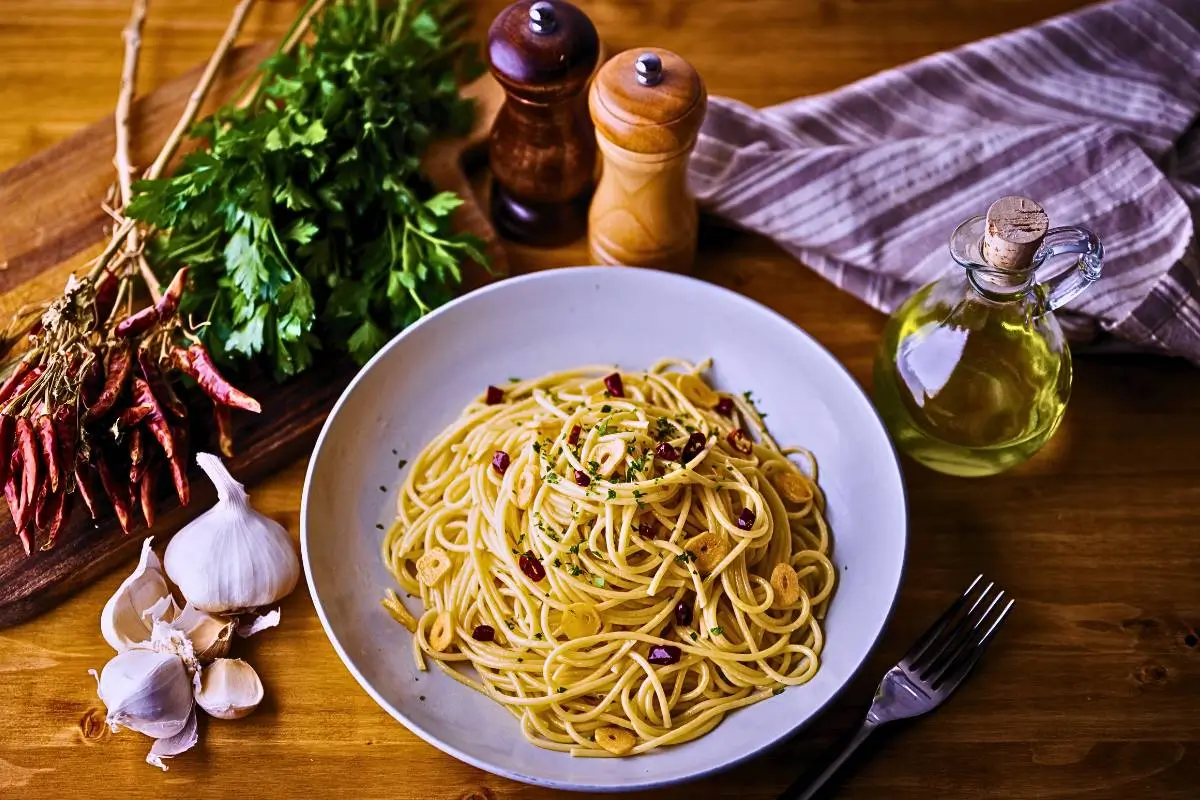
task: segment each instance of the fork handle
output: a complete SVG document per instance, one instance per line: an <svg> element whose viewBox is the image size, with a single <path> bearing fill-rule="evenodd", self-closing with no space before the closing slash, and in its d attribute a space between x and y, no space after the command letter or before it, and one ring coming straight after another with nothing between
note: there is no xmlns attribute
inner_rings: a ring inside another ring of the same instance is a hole
<svg viewBox="0 0 1200 800"><path fill-rule="evenodd" d="M820 789L824 786L868 737L874 732L878 724L867 718L862 724L854 736L841 751L818 776L805 786L803 777L795 782L779 795L778 800L812 800Z"/></svg>

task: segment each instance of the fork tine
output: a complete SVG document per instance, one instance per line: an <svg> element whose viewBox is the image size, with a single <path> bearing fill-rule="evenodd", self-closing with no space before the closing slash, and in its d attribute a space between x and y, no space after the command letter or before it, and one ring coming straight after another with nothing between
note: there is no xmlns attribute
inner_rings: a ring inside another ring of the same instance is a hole
<svg viewBox="0 0 1200 800"><path fill-rule="evenodd" d="M965 604L971 593L984 577L980 573L968 587L932 625L921 636L905 655L899 664L910 669L923 656L925 652L949 624Z"/></svg>
<svg viewBox="0 0 1200 800"><path fill-rule="evenodd" d="M958 648L974 623L974 615L981 602L986 599L994 586L994 582L989 582L970 606L964 612L960 604L954 618L947 627L943 629L942 634L919 658L913 660L909 667L912 671L926 672L946 654L953 654ZM964 601L970 598L964 596Z"/></svg>
<svg viewBox="0 0 1200 800"><path fill-rule="evenodd" d="M1009 599L1007 603L974 645L962 653L959 658L947 666L943 676L939 676L938 680L933 684L932 688L937 689L945 685L951 691L967 677L985 652L995 633L1004 621L1015 603L1014 599Z"/></svg>
<svg viewBox="0 0 1200 800"><path fill-rule="evenodd" d="M981 613L975 613L982 602L987 598L987 594L982 595L963 618L963 623L943 649L941 654L921 670L921 677L931 684L938 683L947 671L951 663L957 660L959 656L972 650L981 636L981 631L991 613L1005 596L1005 590L1000 590Z"/></svg>

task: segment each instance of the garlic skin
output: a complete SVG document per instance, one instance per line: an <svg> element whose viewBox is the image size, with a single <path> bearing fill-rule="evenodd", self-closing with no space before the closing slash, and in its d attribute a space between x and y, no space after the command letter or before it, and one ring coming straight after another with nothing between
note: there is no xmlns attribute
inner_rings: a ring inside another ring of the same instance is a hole
<svg viewBox="0 0 1200 800"><path fill-rule="evenodd" d="M120 652L107 663L98 677L98 695L107 708L106 721L114 732L123 726L157 739L175 736L186 727L193 705L193 684L182 659L174 654L145 649L135 648Z"/></svg>
<svg viewBox="0 0 1200 800"><path fill-rule="evenodd" d="M146 759L147 763L158 767L164 771L168 771L168 766L164 763L164 759L176 756L192 748L198 741L197 713L193 705L184 727L174 736L156 739Z"/></svg>
<svg viewBox="0 0 1200 800"><path fill-rule="evenodd" d="M195 459L215 485L219 502L178 532L169 542L164 559L166 574L196 609L216 614L235 613L275 603L295 589L300 573L300 563L290 536L283 526L256 511L250 506L243 486L232 478L218 457L200 452Z"/></svg>
<svg viewBox="0 0 1200 800"><path fill-rule="evenodd" d="M106 604L101 613L101 631L105 641L117 651L121 652L150 639L154 619L172 620L179 610L169 591L163 571L162 563L152 549L152 537L144 540L139 562L133 573L121 584Z"/></svg>
<svg viewBox="0 0 1200 800"><path fill-rule="evenodd" d="M193 647L195 656L202 664L227 655L230 649L235 628L237 624L236 618L219 616L199 610L189 602L171 622L171 627L179 631L189 639Z"/></svg>
<svg viewBox="0 0 1200 800"><path fill-rule="evenodd" d="M200 686L195 693L196 703L211 716L221 719L239 719L254 711L263 699L264 691L260 678L249 664L239 659L219 658L202 671Z"/></svg>

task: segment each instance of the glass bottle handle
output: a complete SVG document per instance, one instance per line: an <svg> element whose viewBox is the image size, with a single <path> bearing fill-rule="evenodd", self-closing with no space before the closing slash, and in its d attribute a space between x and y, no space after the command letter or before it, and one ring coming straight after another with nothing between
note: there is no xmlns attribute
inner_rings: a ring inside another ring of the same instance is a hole
<svg viewBox="0 0 1200 800"><path fill-rule="evenodd" d="M1040 270L1047 261L1061 255L1076 254L1078 258L1072 267L1058 274L1040 281L1046 290L1046 310L1052 311L1061 307L1080 294L1101 276L1103 256L1103 247L1099 239L1089 230L1079 227L1059 227L1047 232L1040 247L1033 260L1033 266Z"/></svg>

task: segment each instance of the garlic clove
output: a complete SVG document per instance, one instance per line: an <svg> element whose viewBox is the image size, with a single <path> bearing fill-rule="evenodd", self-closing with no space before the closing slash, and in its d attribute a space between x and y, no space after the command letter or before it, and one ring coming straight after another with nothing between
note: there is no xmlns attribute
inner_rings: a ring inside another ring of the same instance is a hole
<svg viewBox="0 0 1200 800"><path fill-rule="evenodd" d="M197 609L217 614L235 613L276 603L294 589L300 574L300 564L291 537L283 526L253 509L241 484L234 480L217 456L201 452L196 459L217 488L219 502L176 534L169 543L164 556L165 573Z"/></svg>
<svg viewBox="0 0 1200 800"><path fill-rule="evenodd" d="M258 675L248 663L239 659L219 658L203 669L200 685L195 694L196 703L211 716L221 719L238 719L251 713L263 699L264 689Z"/></svg>
<svg viewBox="0 0 1200 800"><path fill-rule="evenodd" d="M114 649L120 652L149 639L151 634L153 618L170 619L177 608L168 588L163 570L162 563L152 549L152 537L144 541L139 562L133 573L125 579L105 605L101 615L101 631L104 638ZM154 615L148 615L151 610Z"/></svg>
<svg viewBox="0 0 1200 800"><path fill-rule="evenodd" d="M239 622L236 631L238 636L242 638L248 638L267 629L275 627L279 624L281 615L281 610L277 608L267 613L255 616L249 622L245 621Z"/></svg>
<svg viewBox="0 0 1200 800"><path fill-rule="evenodd" d="M186 725L193 702L193 687L182 659L171 653L139 648L132 648L116 654L105 666L98 677L98 695L107 708L106 721L114 732L123 727L157 738L168 738L180 733Z"/></svg>
<svg viewBox="0 0 1200 800"><path fill-rule="evenodd" d="M216 658L224 657L229 652L235 627L237 623L236 618L224 617L201 611L188 603L171 623L171 627L183 633L191 642L195 656L201 663L207 663Z"/></svg>
<svg viewBox="0 0 1200 800"><path fill-rule="evenodd" d="M147 763L160 768L164 771L169 770L164 760L178 755L192 748L198 741L198 717L194 704L184 726L175 736L156 739L146 759Z"/></svg>

